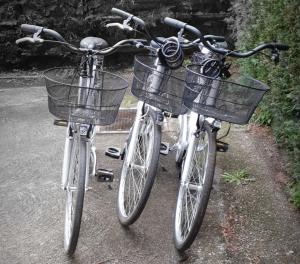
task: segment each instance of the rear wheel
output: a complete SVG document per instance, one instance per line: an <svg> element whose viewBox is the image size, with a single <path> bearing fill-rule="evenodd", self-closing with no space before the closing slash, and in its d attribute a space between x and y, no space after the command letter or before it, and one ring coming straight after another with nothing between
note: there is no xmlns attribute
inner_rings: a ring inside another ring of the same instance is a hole
<svg viewBox="0 0 300 264"><path fill-rule="evenodd" d="M161 126L156 124L156 115L153 109L149 108L147 112L141 120L136 119L135 123L140 121L137 133L134 133L134 129L131 131L124 154L124 160L122 168L119 188L117 206L118 217L121 224L125 226L131 225L133 223L139 218L145 206L150 194L155 178L159 160L161 137ZM127 152L132 149L132 154Z"/></svg>
<svg viewBox="0 0 300 264"><path fill-rule="evenodd" d="M213 180L215 167L216 149L216 132L213 132L208 123L205 123L202 131L200 132L199 137L192 135L189 144L182 166L182 173L175 214L174 237L175 245L178 250L181 251L188 249L195 239L203 220L208 202Z"/></svg>
<svg viewBox="0 0 300 264"><path fill-rule="evenodd" d="M66 204L65 217L64 240L64 245L66 253L70 256L74 253L76 248L79 235L84 200L85 188L86 164L86 142L80 135L78 131L73 133L73 142L71 147L70 164L67 182L66 191Z"/></svg>

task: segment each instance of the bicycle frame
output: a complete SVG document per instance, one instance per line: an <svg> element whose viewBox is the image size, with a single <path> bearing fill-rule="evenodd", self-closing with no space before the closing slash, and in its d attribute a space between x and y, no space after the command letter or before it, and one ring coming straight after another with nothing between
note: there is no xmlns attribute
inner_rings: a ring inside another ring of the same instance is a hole
<svg viewBox="0 0 300 264"><path fill-rule="evenodd" d="M178 115L179 130L180 132L177 142L169 149L173 150L177 150L176 160L181 160L183 157L189 143L190 134L197 121L198 114L194 113ZM137 139L137 135L140 128L141 120L143 116L143 112L144 102L140 100L137 105L137 109L135 121L131 132L132 134L132 140L135 140L129 147L127 151L128 154L125 161L128 166L128 163L131 159L133 154L133 145L134 147ZM161 84L162 79L162 75L164 74L167 69L167 67L161 64L159 58L157 57L155 62L156 70L155 74L153 75L153 79L151 80L150 91L154 94L159 92L159 88ZM153 106L147 105L147 107L151 107L157 114L161 114L163 117L163 111ZM159 122L157 122L158 126L162 124L162 120ZM214 120L210 120L210 123L213 123ZM189 118L190 115L193 118Z"/></svg>
<svg viewBox="0 0 300 264"><path fill-rule="evenodd" d="M67 126L65 145L63 161L62 177L62 181L61 186L64 191L67 187L67 183L69 171L70 163L70 157L72 149L73 143L73 133L79 128L80 137L87 143L86 154L86 169L85 178L85 190L89 190L90 162L91 159L93 163L92 166L92 175L95 175L96 167L96 149L94 145L95 131L95 126L88 124L77 124L73 122L68 122L68 128ZM80 74L78 87L94 87L98 63L98 57L94 55L88 55L88 58L84 61L83 68ZM89 93L90 89L78 89L78 103L81 104L88 105L92 104L93 98ZM102 68L102 60L101 63Z"/></svg>
<svg viewBox="0 0 300 264"><path fill-rule="evenodd" d="M180 134L177 142L174 146L177 150L176 160L181 160L189 144L195 144L195 135L193 135L197 129L197 121L199 126L205 120L210 124L218 129L222 128L221 127L221 123L215 119L210 117L205 117L194 112L190 112L190 117L188 121L188 114L178 116L179 122L179 126ZM216 99L219 89L219 83L218 79L212 82L212 88L209 90L206 101L207 100L206 104L212 106L216 103ZM213 53L204 46L200 46L200 52L208 56ZM191 154L186 152L186 159L191 159ZM199 100L200 94L196 97L195 101Z"/></svg>

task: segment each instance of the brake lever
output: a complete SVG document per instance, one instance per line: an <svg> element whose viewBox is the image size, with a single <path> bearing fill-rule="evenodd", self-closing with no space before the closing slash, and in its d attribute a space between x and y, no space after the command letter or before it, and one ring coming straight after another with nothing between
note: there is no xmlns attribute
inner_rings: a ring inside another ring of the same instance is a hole
<svg viewBox="0 0 300 264"><path fill-rule="evenodd" d="M118 23L108 23L107 25L106 23L106 28L113 27L117 27L123 30L124 29L122 24Z"/></svg>
<svg viewBox="0 0 300 264"><path fill-rule="evenodd" d="M123 24L124 30L133 31L134 29L130 26L128 24L132 19L133 16L128 17L125 21L124 19Z"/></svg>
<svg viewBox="0 0 300 264"><path fill-rule="evenodd" d="M279 63L280 57L280 55L278 49L275 48L271 50L271 59L275 64L275 65Z"/></svg>
<svg viewBox="0 0 300 264"><path fill-rule="evenodd" d="M32 39L33 37L34 42L41 43L43 42L43 39L40 38L40 34L41 35L43 31L43 27L41 28L36 32L34 33Z"/></svg>
<svg viewBox="0 0 300 264"><path fill-rule="evenodd" d="M37 36L33 35L33 39L35 43L43 43L44 41L44 40Z"/></svg>
<svg viewBox="0 0 300 264"><path fill-rule="evenodd" d="M124 23L125 21L122 23L124 24L118 23L108 23L106 26L106 28L113 27L117 27L121 29L122 30L126 31L130 31L130 32L134 30L133 28L128 25L129 24Z"/></svg>

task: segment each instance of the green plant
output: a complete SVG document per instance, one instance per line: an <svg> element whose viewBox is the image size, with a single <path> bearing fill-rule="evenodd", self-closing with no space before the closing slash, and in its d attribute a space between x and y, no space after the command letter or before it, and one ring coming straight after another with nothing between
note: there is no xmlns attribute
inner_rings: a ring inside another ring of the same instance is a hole
<svg viewBox="0 0 300 264"><path fill-rule="evenodd" d="M300 207L300 182L298 182L294 184L292 188L291 200L299 209Z"/></svg>
<svg viewBox="0 0 300 264"><path fill-rule="evenodd" d="M191 59L189 58L185 58L183 62L183 66L187 66L187 65L191 64Z"/></svg>
<svg viewBox="0 0 300 264"><path fill-rule="evenodd" d="M246 169L239 169L241 170L237 170L229 172L225 172L222 176L225 181L229 183L233 183L234 184L239 185L243 182L248 182L246 181L254 180L249 178L249 174Z"/></svg>
<svg viewBox="0 0 300 264"><path fill-rule="evenodd" d="M257 45L262 43L276 40L289 45L291 49L281 53L281 61L278 65L274 65L269 59L264 56L258 56L243 60L239 60L239 64L241 71L245 72L262 81L269 85L271 89L264 98L252 119L260 124L271 126L277 142L279 146L286 150L289 156L289 161L286 168L289 173L295 180L295 186L299 186L300 178L300 73L300 26L299 19L300 15L299 0L234 0L231 8L232 16L228 21L233 29L236 44L238 49L250 49ZM300 203L296 202L300 195L300 187L294 187L292 200L300 208Z"/></svg>

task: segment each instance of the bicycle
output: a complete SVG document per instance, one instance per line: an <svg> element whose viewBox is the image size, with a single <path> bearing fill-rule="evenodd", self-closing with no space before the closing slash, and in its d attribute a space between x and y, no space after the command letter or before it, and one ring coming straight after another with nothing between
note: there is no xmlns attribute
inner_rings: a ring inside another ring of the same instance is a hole
<svg viewBox="0 0 300 264"><path fill-rule="evenodd" d="M48 104L49 112L59 119L54 121L54 124L67 127L63 160L62 177L62 188L66 193L66 199L64 233L64 247L67 254L72 256L76 248L79 236L85 192L89 189L89 177L95 175L96 167L96 149L94 145L96 125L110 125L115 121L120 105L125 93L128 83L125 79L115 74L107 72L103 70L103 64L104 56L111 54L122 47L135 46L137 42L142 42L145 40L137 40L133 39L123 40L110 47L104 39L93 37L87 37L81 40L79 48L67 42L60 34L53 30L38 26L32 25L25 24L21 25L21 30L34 35L31 37L26 37L16 40L17 44L25 43L34 44L38 44L49 43L62 46L73 52L82 55L80 65L76 68L53 68L45 71L44 74L48 96ZM56 40L42 39L42 34Z"/></svg>
<svg viewBox="0 0 300 264"><path fill-rule="evenodd" d="M144 34L151 42L147 45L142 46L149 51L149 55L139 55L135 57L134 72L134 77L131 91L133 95L139 99L135 120L128 137L121 157L123 160L118 194L117 209L118 217L120 222L124 227L133 224L140 216L145 206L150 194L155 178L158 165L161 148L161 128L165 115L170 115L174 117L178 117L182 132L177 143L171 148L176 149L176 162L180 164L187 146L187 123L188 118L187 113L188 109L183 104L184 82L184 72L178 70L182 65L184 57L183 50L194 47L199 41L190 42L183 38L183 31L178 32L178 37L163 38L161 37L155 37L148 28L145 22L141 19L136 17L131 14L119 9L113 8L112 12L124 18L123 24L119 24L119 28L130 31L136 31ZM223 37L208 35L205 38L209 40L224 41ZM139 26L139 30L132 28L129 24L132 20ZM194 33L192 27L186 28Z"/></svg>
<svg viewBox="0 0 300 264"><path fill-rule="evenodd" d="M279 60L279 50L287 50L289 46L277 43L263 44L247 52L239 52L230 50L225 46L202 37L201 32L194 27L194 33L200 38L199 46L200 52L193 60L197 63L186 66L185 90L184 95L184 105L192 112L187 133L187 148L182 161L182 170L175 212L174 225L174 239L176 250L183 251L190 247L199 231L204 217L212 186L215 167L216 153L219 145L220 151L226 151L226 143L217 140L217 134L221 126L221 121L243 125L248 123L254 111L264 95L269 89L267 85L250 77L229 73L230 64L226 63L226 57L243 58L250 57L265 49L270 49L272 58L275 62ZM164 22L180 30L184 30L188 25L183 22L166 17Z"/></svg>

